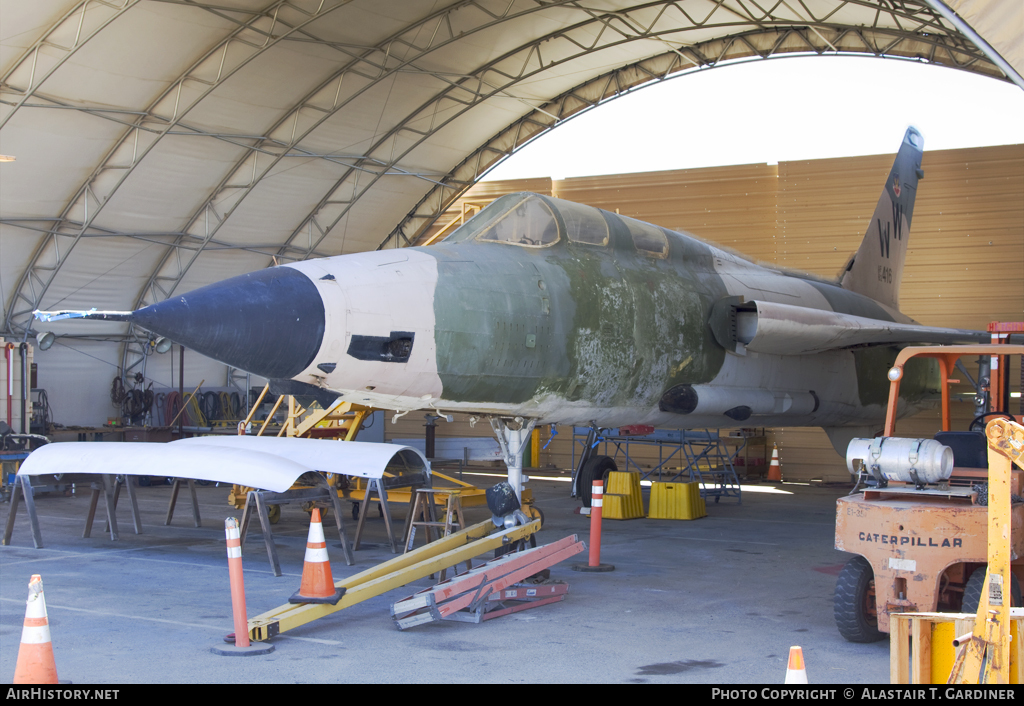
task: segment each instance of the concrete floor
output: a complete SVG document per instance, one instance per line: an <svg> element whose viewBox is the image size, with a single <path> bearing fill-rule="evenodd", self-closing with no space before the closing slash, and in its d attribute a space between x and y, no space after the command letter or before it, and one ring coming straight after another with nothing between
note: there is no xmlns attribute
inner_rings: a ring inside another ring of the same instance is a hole
<svg viewBox="0 0 1024 706"><path fill-rule="evenodd" d="M880 683L888 681L888 641L863 646L845 642L833 625L832 600L836 573L849 556L833 549L834 500L846 490L784 485L787 494L745 492L741 506L732 499L708 506L709 517L696 521L636 520L604 523L602 561L617 566L612 574L583 574L559 564L551 575L571 584L566 601L480 624L438 623L399 632L390 620L389 605L419 588L411 585L274 638L274 654L244 659L214 656L210 651L232 627L223 530L224 517L241 514L226 506L226 488L199 487L203 527L193 528L187 499L180 500L173 526L163 526L170 486L139 488L144 534L133 534L127 497L118 509L121 538L114 543L103 532L102 508L90 539L81 538L89 497L37 496L45 549L34 550L27 519L20 510L11 546L0 547L0 682L13 678L30 575L43 576L58 673L74 683L293 682L590 682L783 683L789 646L802 645L811 683ZM286 506L274 533L285 576L273 577L257 527L244 552L246 592L250 617L283 604L298 587L309 517L296 506ZM547 519L539 541L553 541L575 532L586 538L589 520L574 513L566 482L534 480L530 484ZM359 550L354 567L346 567L327 530L335 579L361 571L391 556L383 547ZM373 517L365 541L384 541L383 520ZM466 521L480 521L489 515L485 508L472 508ZM6 521L11 504L0 504L0 524ZM498 479L479 478L480 486Z"/></svg>

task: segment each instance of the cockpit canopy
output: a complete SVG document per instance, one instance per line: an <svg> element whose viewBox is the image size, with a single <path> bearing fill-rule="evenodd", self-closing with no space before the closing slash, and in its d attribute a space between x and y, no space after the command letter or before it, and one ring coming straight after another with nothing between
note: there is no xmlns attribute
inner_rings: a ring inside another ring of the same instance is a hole
<svg viewBox="0 0 1024 706"><path fill-rule="evenodd" d="M494 215L475 237L479 242L496 242L531 247L547 246L558 242L560 235L557 219L549 205L537 195L529 194L514 194L515 199L503 197L483 211L477 218L501 203L503 211ZM508 202L502 203L507 198Z"/></svg>
<svg viewBox="0 0 1024 706"><path fill-rule="evenodd" d="M446 242L457 242L472 239L481 242L493 242L528 247L546 247L565 239L593 244L604 245L608 243L608 226L599 209L561 200L524 192L505 195L491 203L447 238Z"/></svg>
<svg viewBox="0 0 1024 706"><path fill-rule="evenodd" d="M657 226L614 214L607 213L598 208L526 192L504 195L493 202L446 238L444 242L452 243L471 240L506 244L534 248L548 247L562 241L607 247L610 241L609 219L622 223L631 236L636 250L649 257L664 258L668 253L668 239L664 230Z"/></svg>

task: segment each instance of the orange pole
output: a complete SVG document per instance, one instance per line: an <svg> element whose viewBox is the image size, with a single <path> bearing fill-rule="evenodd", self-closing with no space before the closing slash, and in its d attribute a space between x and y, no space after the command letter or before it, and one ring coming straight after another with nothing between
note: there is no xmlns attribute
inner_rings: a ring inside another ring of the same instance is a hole
<svg viewBox="0 0 1024 706"><path fill-rule="evenodd" d="M958 356L939 356L938 359L940 370L941 379L942 409L942 431L951 431L950 406L949 379L949 375L955 365Z"/></svg>
<svg viewBox="0 0 1024 706"><path fill-rule="evenodd" d="M900 379L890 381L890 391L887 406L886 419L883 434L886 438L894 435L894 431L900 384ZM902 377L902 366L900 369L900 377Z"/></svg>
<svg viewBox="0 0 1024 706"><path fill-rule="evenodd" d="M246 610L239 527L235 518L227 518L225 522L229 573L236 647L250 647Z"/></svg>
<svg viewBox="0 0 1024 706"><path fill-rule="evenodd" d="M603 499L603 480L593 480L592 492L590 532L589 567L596 567L600 565L601 536L601 526Z"/></svg>
<svg viewBox="0 0 1024 706"><path fill-rule="evenodd" d="M1003 379L1006 374L1007 358L1001 355L992 355L991 359L990 380L990 409L994 412L998 412L1008 408L1007 400L1003 399L1004 384ZM1002 344L1006 342L1004 334L994 332L990 335L992 344Z"/></svg>

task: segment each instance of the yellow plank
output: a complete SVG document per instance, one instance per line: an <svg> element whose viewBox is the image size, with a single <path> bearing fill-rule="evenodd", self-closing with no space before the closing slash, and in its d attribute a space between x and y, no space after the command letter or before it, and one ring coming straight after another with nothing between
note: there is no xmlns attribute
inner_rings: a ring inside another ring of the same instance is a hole
<svg viewBox="0 0 1024 706"><path fill-rule="evenodd" d="M945 683L951 673L955 658L955 649L952 644L953 640L957 637L956 632L956 622L948 622L934 623L932 631L931 665L930 664L931 678L930 683Z"/></svg>
<svg viewBox="0 0 1024 706"><path fill-rule="evenodd" d="M904 616L891 615L890 630L890 684L908 684L910 675L909 663L910 659L910 619Z"/></svg>
<svg viewBox="0 0 1024 706"><path fill-rule="evenodd" d="M921 618L912 620L911 633L913 656L911 675L913 684L926 684L932 682L931 668L932 662L932 622Z"/></svg>

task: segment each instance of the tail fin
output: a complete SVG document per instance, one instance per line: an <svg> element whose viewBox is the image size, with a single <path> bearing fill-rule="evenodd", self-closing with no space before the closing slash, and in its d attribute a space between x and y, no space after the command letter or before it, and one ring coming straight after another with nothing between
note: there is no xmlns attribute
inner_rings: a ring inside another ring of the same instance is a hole
<svg viewBox="0 0 1024 706"><path fill-rule="evenodd" d="M908 244L912 216L919 179L923 178L921 163L923 152L923 136L914 128L909 126L862 243L842 274L841 284L843 288L869 297L885 305L898 309L899 288Z"/></svg>

